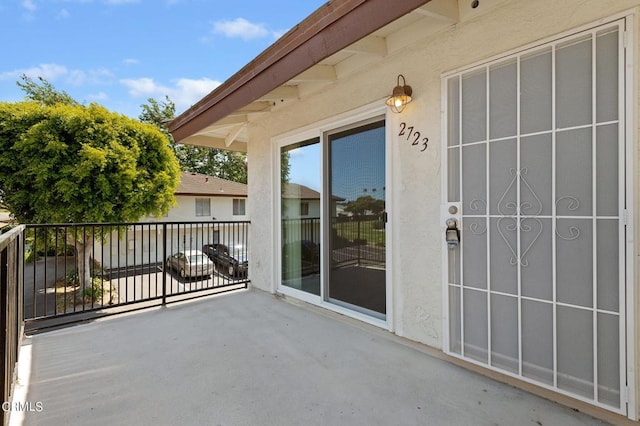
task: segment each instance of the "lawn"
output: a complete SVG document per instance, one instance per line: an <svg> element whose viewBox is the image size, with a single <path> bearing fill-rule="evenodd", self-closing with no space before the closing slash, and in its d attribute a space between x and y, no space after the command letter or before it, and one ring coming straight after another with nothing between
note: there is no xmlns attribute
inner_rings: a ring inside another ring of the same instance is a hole
<svg viewBox="0 0 640 426"><path fill-rule="evenodd" d="M375 220L340 222L334 225L339 237L341 237L351 241L360 240L365 240L367 244L372 245L381 246L385 246L385 231L380 220Z"/></svg>

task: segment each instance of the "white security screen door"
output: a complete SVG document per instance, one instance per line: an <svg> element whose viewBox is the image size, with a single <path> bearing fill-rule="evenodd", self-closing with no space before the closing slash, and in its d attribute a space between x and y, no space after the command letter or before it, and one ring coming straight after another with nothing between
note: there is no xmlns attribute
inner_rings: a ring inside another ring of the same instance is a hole
<svg viewBox="0 0 640 426"><path fill-rule="evenodd" d="M618 21L446 77L447 179L445 219L456 219L461 243L448 248L447 292L448 316L448 353L623 414L627 412L622 390L625 385L625 237L624 50L623 43L624 21Z"/></svg>

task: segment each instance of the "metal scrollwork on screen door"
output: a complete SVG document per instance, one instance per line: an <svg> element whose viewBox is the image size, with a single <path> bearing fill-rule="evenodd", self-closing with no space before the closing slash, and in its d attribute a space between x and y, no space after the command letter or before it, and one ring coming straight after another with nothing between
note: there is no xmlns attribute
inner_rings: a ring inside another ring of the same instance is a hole
<svg viewBox="0 0 640 426"><path fill-rule="evenodd" d="M543 211L543 206L542 202L526 178L528 172L527 168L518 169L510 168L509 173L512 177L506 189L500 198L496 207L500 216L497 221L497 229L500 236L511 253L510 260L511 265L520 265L524 267L529 265L526 257L542 233L543 229L543 222L539 217ZM519 231L523 233L531 233L532 237L530 242L522 250L519 257L516 248L509 240L507 233ZM530 195L531 201L526 201L518 204L512 201L507 201L508 194L515 189L519 180L521 191L527 191ZM556 207L562 202L568 202L567 209L572 212L579 208L580 202L576 197L564 196L556 199ZM569 226L569 235L565 235L556 230L556 235L563 240L570 241L577 239L580 235L580 230L575 226ZM486 227L474 222L468 227L474 235L480 235L486 233ZM475 199L469 203L469 210L476 212L481 212L481 204L486 204L483 200Z"/></svg>

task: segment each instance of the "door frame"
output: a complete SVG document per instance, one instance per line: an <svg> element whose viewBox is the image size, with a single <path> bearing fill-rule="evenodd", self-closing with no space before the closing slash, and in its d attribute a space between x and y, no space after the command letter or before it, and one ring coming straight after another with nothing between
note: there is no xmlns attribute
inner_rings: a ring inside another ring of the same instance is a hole
<svg viewBox="0 0 640 426"><path fill-rule="evenodd" d="M623 199L618 201L625 206L623 216L620 221L620 226L626 228L624 241L619 241L619 248L625 252L620 254L620 275L624 281L624 286L620 288L620 300L619 307L624 324L620 329L621 407L626 403L626 416L632 420L639 420L637 396L638 392L637 385L638 381L636 369L638 348L638 317L635 312L639 305L634 284L638 282L635 265L637 251L635 244L636 237L635 190L640 183L635 175L635 159L640 151L636 146L637 112L636 101L639 97L635 83L638 76L636 68L636 31L635 24L638 14L638 7L560 33L465 66L459 67L441 74L441 178L441 210L440 219L441 241L443 336L443 352L467 362L510 375L507 371L497 370L490 365L477 362L449 352L450 332L448 266L448 247L443 237L446 229L445 221L451 215L446 208L453 203L448 202L448 124L447 79L452 76L521 53L619 21L623 21L623 29L620 35L621 44L619 77L621 81L618 100L620 108L624 108L624 113L619 116L621 133L618 137L623 139L623 145L618 154L626 157L619 164L623 166L619 172L619 183L624 186ZM522 377L512 376L518 380L529 382ZM556 389L550 388L554 392L561 393Z"/></svg>

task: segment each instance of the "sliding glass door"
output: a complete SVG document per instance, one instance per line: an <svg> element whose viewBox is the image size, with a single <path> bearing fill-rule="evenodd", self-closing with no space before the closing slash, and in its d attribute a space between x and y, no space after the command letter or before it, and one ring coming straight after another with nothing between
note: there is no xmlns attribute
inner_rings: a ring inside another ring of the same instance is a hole
<svg viewBox="0 0 640 426"><path fill-rule="evenodd" d="M280 164L280 289L315 303L328 302L379 319L386 319L386 237L385 126L384 115L328 131L318 131L317 137L295 139L279 148Z"/></svg>
<svg viewBox="0 0 640 426"><path fill-rule="evenodd" d="M376 317L384 318L386 311L386 298L385 225L386 221L385 200L385 123L379 119L326 134L327 172L326 185L328 189L326 202L328 227L328 271L327 300Z"/></svg>

